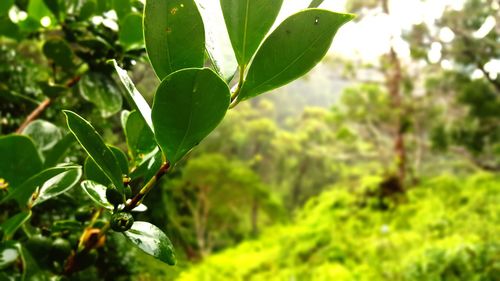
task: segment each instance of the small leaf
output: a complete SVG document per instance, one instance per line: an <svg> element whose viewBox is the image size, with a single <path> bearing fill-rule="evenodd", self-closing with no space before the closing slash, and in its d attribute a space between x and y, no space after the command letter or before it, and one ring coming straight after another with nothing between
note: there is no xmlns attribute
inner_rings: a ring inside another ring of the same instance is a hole
<svg viewBox="0 0 500 281"><path fill-rule="evenodd" d="M18 228L22 226L31 216L31 211L25 211L20 213L19 213L11 217L0 225L4 232L5 237L8 239L14 235L14 234Z"/></svg>
<svg viewBox="0 0 500 281"><path fill-rule="evenodd" d="M119 38L120 43L125 46L127 50L134 49L138 49L143 48L144 43L143 42L142 19L142 15L137 13L130 13L120 21Z"/></svg>
<svg viewBox="0 0 500 281"><path fill-rule="evenodd" d="M71 48L67 42L61 39L50 39L44 42L43 48L43 52L45 56L56 64L66 69L70 69L70 68L74 67L73 60L74 56Z"/></svg>
<svg viewBox="0 0 500 281"><path fill-rule="evenodd" d="M147 0L144 12L144 35L146 48L149 58L158 78L161 80L171 73L181 69L195 67L202 67L204 63L205 45L205 39L203 21L193 0Z"/></svg>
<svg viewBox="0 0 500 281"><path fill-rule="evenodd" d="M157 145L152 132L138 111L132 111L128 116L125 126L125 133L129 152L135 162L139 161L146 155L155 149Z"/></svg>
<svg viewBox="0 0 500 281"><path fill-rule="evenodd" d="M223 15L219 4L219 0L195 0L201 14L205 26L206 48L207 52L217 71L225 81L230 81L234 76L238 67L238 63L231 45L231 42L226 29Z"/></svg>
<svg viewBox="0 0 500 281"><path fill-rule="evenodd" d="M83 76L78 84L78 88L80 93L83 98L97 106L101 112L103 117L108 117L120 111L122 107L122 98L120 89L117 86L114 80L103 74L95 72L90 72Z"/></svg>
<svg viewBox="0 0 500 281"><path fill-rule="evenodd" d="M81 186L83 189L94 202L98 204L98 205L107 209L112 209L114 208L112 204L108 202L107 198L106 197L106 191L107 187L91 180L84 180L86 181L82 181Z"/></svg>
<svg viewBox="0 0 500 281"><path fill-rule="evenodd" d="M330 11L319 9L307 9L289 17L274 30L266 39L258 50L249 68L246 78L239 95L239 100L244 100L256 96L265 92L282 86L294 80L303 75L313 68L324 56L327 52L338 29L344 24L352 19L354 15L335 13Z"/></svg>
<svg viewBox="0 0 500 281"><path fill-rule="evenodd" d="M43 158L43 153L53 148L62 138L62 134L59 128L53 124L49 122L42 120L35 120L27 125L21 133L28 136L33 140Z"/></svg>
<svg viewBox="0 0 500 281"><path fill-rule="evenodd" d="M222 10L229 35L237 59L240 66L245 66L249 62L265 36L272 26L282 6L283 0L220 0ZM280 48L281 51L287 45L283 45Z"/></svg>
<svg viewBox="0 0 500 281"><path fill-rule="evenodd" d="M5 180L9 184L9 188L14 188L20 185L31 176L39 172L42 168L42 162L36 149L31 139L25 136L16 135L0 136L0 154L1 158L0 165L0 178Z"/></svg>
<svg viewBox="0 0 500 281"><path fill-rule="evenodd" d="M324 1L325 0L312 0L308 8L316 8L320 6Z"/></svg>
<svg viewBox="0 0 500 281"><path fill-rule="evenodd" d="M170 265L176 265L176 259L173 245L169 239L160 229L153 225L147 222L138 221L133 224L132 228L124 233L124 234L129 240L146 253Z"/></svg>
<svg viewBox="0 0 500 281"><path fill-rule="evenodd" d="M172 166L209 134L222 120L229 106L230 95L228 87L222 79L211 70L206 69L188 69L175 72L164 79L158 88L155 96L152 113L153 124L155 129L155 137L167 159Z"/></svg>
<svg viewBox="0 0 500 281"><path fill-rule="evenodd" d="M99 134L95 130L90 123L75 113L67 110L63 112L66 114L68 126L70 130L75 136L78 141L94 161L109 179L119 190L123 190L123 185L122 172L118 161L111 150L106 145Z"/></svg>
<svg viewBox="0 0 500 281"><path fill-rule="evenodd" d="M103 171L99 167L91 157L87 157L84 164L84 170L86 178L87 179L95 181L106 186L108 186L112 183ZM108 146L114 155L117 160L121 170L122 174L128 174L128 161L127 157L123 151L116 147Z"/></svg>
<svg viewBox="0 0 500 281"><path fill-rule="evenodd" d="M13 263L17 261L20 256L18 249L18 245L16 246L17 242L11 241L3 241L5 242L0 242L0 270L2 270L13 264ZM0 275L0 280L11 280L7 278L3 279Z"/></svg>
<svg viewBox="0 0 500 281"><path fill-rule="evenodd" d="M17 201L21 205L26 204L38 187L40 187L45 183L51 179L65 172L76 169L80 169L81 167L77 165L72 165L68 164L63 166L49 168L31 177L19 186L13 188L9 194L0 201L0 204L8 200L13 199Z"/></svg>
<svg viewBox="0 0 500 281"><path fill-rule="evenodd" d="M113 146L108 146L114 155L117 160L121 170L124 175L128 174L128 159L126 155L122 150L117 147Z"/></svg>
<svg viewBox="0 0 500 281"><path fill-rule="evenodd" d="M126 89L128 94L128 99L131 107L141 113L141 115L144 119L144 120L148 125L153 132L153 127L151 117L151 109L149 105L144 98L137 89L125 70L119 67L116 60L112 60L114 67L123 85Z"/></svg>
<svg viewBox="0 0 500 281"><path fill-rule="evenodd" d="M142 177L142 182L148 182L156 173L160 168L162 164L163 160L162 153L157 146L153 151L148 154L144 156L142 162L138 164L137 168L131 172L130 177L134 180Z"/></svg>
<svg viewBox="0 0 500 281"><path fill-rule="evenodd" d="M59 174L53 177L44 183L40 189L39 193L37 197L33 202L32 206L37 205L47 200L57 196L67 191L76 185L79 181L82 175L82 170L80 166L74 168Z"/></svg>

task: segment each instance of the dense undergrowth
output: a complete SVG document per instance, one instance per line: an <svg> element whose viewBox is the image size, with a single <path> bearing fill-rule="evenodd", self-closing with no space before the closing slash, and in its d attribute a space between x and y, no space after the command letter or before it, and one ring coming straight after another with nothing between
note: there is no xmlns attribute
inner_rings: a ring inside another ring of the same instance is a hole
<svg viewBox="0 0 500 281"><path fill-rule="evenodd" d="M428 179L410 189L403 203L382 211L375 200L366 200L359 190L351 190L341 185L334 186L319 196L308 201L292 223L268 228L256 240L245 242L236 247L210 257L203 262L182 272L177 280L349 280L442 280L495 281L500 279L500 177L489 174L478 174L465 178L459 178L449 175Z"/></svg>

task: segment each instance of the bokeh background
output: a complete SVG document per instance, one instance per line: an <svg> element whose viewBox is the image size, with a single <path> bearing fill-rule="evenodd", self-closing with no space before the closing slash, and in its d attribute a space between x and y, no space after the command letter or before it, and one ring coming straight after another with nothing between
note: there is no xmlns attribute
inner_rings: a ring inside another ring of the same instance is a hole
<svg viewBox="0 0 500 281"><path fill-rule="evenodd" d="M135 249L120 235L111 235L96 265L76 276L74 280L455 280L500 281L500 3L493 0L326 0L320 7L340 12L356 13L357 18L339 31L329 52L322 62L304 77L270 93L240 104L230 112L221 125L170 174L164 177L145 202L149 210L138 217L152 222L167 233L175 245L179 261L175 268L165 265ZM141 22L143 2L132 0L74 0L62 1L26 0L0 0L0 134L23 133L22 126L28 115L41 104L48 103L38 118L56 125L55 140L67 133L61 109L71 109L90 120L109 143L122 148L126 146L120 122L120 110L129 108L107 59L116 59L126 68L143 95L150 101L159 82L148 63L142 40ZM41 206L34 224L47 225L56 218L64 218L75 204L87 199L77 191ZM199 8L210 12L218 23L221 49L231 59L232 52L217 0L200 1ZM276 25L288 15L307 7L310 1L286 0ZM85 153L75 144L66 160L82 163ZM3 219L10 210L1 210Z"/></svg>

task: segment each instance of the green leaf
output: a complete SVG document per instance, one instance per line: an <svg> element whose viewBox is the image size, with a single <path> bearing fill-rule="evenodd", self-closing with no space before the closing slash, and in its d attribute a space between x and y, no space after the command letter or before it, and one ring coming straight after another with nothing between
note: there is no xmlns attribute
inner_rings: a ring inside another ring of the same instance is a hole
<svg viewBox="0 0 500 281"><path fill-rule="evenodd" d="M127 50L134 49L138 49L143 48L143 42L142 19L142 15L137 13L130 13L120 21L119 36L119 40L122 45L126 47Z"/></svg>
<svg viewBox="0 0 500 281"><path fill-rule="evenodd" d="M211 60L217 71L225 81L230 81L234 76L238 68L238 64L226 29L223 15L219 4L219 0L195 0L201 14L204 24L205 30L206 44L205 42L207 52Z"/></svg>
<svg viewBox="0 0 500 281"><path fill-rule="evenodd" d="M62 134L59 128L53 124L49 122L42 120L35 120L27 125L22 132L22 134L29 136L34 142L39 151L42 156L47 151L53 148L62 138Z"/></svg>
<svg viewBox="0 0 500 281"><path fill-rule="evenodd" d="M91 180L84 180L86 181L82 181L81 186L82 188L92 200L100 206L105 208L108 209L112 209L115 207L110 203L109 203L106 197L106 191L107 187L101 184Z"/></svg>
<svg viewBox="0 0 500 281"><path fill-rule="evenodd" d="M14 0L3 0L1 1L0 2L0 15L4 15L8 14L8 13L10 9L14 3Z"/></svg>
<svg viewBox="0 0 500 281"><path fill-rule="evenodd" d="M309 8L316 8L320 6L324 1L325 0L312 0L309 6Z"/></svg>
<svg viewBox="0 0 500 281"><path fill-rule="evenodd" d="M147 52L152 65L159 79L161 80L171 73L181 69L193 67L202 67L204 63L205 46L204 29L202 19L193 0L147 0L144 12L144 35Z"/></svg>
<svg viewBox="0 0 500 281"><path fill-rule="evenodd" d="M229 106L230 95L228 87L222 79L210 69L191 69L181 70L170 75L163 80L157 90L153 105L152 116L156 140L169 162L172 166L209 134L222 120Z"/></svg>
<svg viewBox="0 0 500 281"><path fill-rule="evenodd" d="M132 10L132 6L130 2L130 0L112 0L112 5L113 9L116 13L120 21L126 17Z"/></svg>
<svg viewBox="0 0 500 281"><path fill-rule="evenodd" d="M176 259L173 245L169 239L160 229L153 225L147 222L138 221L133 224L132 228L123 234L135 245L146 253L170 265L176 265Z"/></svg>
<svg viewBox="0 0 500 281"><path fill-rule="evenodd" d="M101 112L103 117L108 117L120 111L122 107L122 98L120 90L113 79L109 76L95 72L90 72L83 76L78 84L79 91L83 98L97 106Z"/></svg>
<svg viewBox="0 0 500 281"><path fill-rule="evenodd" d="M75 138L73 134L67 134L52 148L45 153L45 157L44 168L46 168L54 166L58 163L59 163L61 159L65 154L67 151L75 141Z"/></svg>
<svg viewBox="0 0 500 281"><path fill-rule="evenodd" d="M112 183L110 180L91 157L87 157L84 164L84 170L86 179L92 180L106 186L110 185ZM128 174L128 161L127 157L123 151L116 147L108 146L117 160L121 170L122 174Z"/></svg>
<svg viewBox="0 0 500 281"><path fill-rule="evenodd" d="M237 59L240 66L245 66L249 62L265 36L272 26L282 6L283 0L220 0L222 10L229 35ZM287 45L283 45L279 48L281 50Z"/></svg>
<svg viewBox="0 0 500 281"><path fill-rule="evenodd" d="M45 183L55 177L59 175L68 171L81 168L80 166L68 164L63 166L55 167L46 169L35 175L31 177L19 186L15 187L11 191L7 196L3 198L0 204L8 200L13 199L17 201L21 205L26 204L38 187L41 187Z"/></svg>
<svg viewBox="0 0 500 281"><path fill-rule="evenodd" d="M142 181L145 183L149 181L156 173L160 168L163 162L162 152L157 146L153 151L148 154L144 156L142 162L131 172L130 176L132 179L134 181L142 177Z"/></svg>
<svg viewBox="0 0 500 281"><path fill-rule="evenodd" d="M40 189L36 198L33 202L32 206L37 205L47 200L57 196L67 191L76 185L79 181L82 175L82 170L80 166L74 168L59 174L53 177L44 183Z"/></svg>
<svg viewBox="0 0 500 281"><path fill-rule="evenodd" d="M342 14L320 9L307 9L291 16L278 26L278 28L269 35L258 50L248 70L245 81L239 95L239 100L244 100L256 96L265 92L282 86L298 78L306 73L314 67L326 54L338 29L344 24L352 19L354 15L346 14Z"/></svg>
<svg viewBox="0 0 500 281"><path fill-rule="evenodd" d="M0 242L0 270L6 268L16 262L20 256L18 249L18 247L17 242L11 241L3 241L5 242ZM0 280L10 280L8 278L4 279L0 275Z"/></svg>
<svg viewBox="0 0 500 281"><path fill-rule="evenodd" d="M88 154L110 180L116 188L123 191L122 172L118 161L111 150L106 145L99 134L95 130L90 123L75 113L70 111L65 110L64 112L66 116L69 129L75 136L78 141L86 151Z"/></svg>
<svg viewBox="0 0 500 281"><path fill-rule="evenodd" d="M9 184L10 188L14 188L20 185L31 176L39 172L42 168L42 162L37 151L31 139L25 136L16 135L0 136L0 154L2 159L0 162L0 179L4 179Z"/></svg>
<svg viewBox="0 0 500 281"><path fill-rule="evenodd" d="M117 160L121 170L122 174L126 175L127 173L128 175L128 159L126 155L122 150L117 147L113 146L108 146L114 155Z"/></svg>
<svg viewBox="0 0 500 281"><path fill-rule="evenodd" d="M140 113L136 111L132 111L128 116L125 126L125 133L129 152L135 162L139 161L147 154L154 150L157 146L154 136L151 130L145 122Z"/></svg>
<svg viewBox="0 0 500 281"><path fill-rule="evenodd" d="M128 94L130 106L134 109L138 110L141 114L145 121L153 132L153 127L151 117L151 109L149 105L144 98L137 89L125 70L119 67L116 60L112 60L114 67L123 85L126 89Z"/></svg>
<svg viewBox="0 0 500 281"><path fill-rule="evenodd" d="M23 225L31 216L31 211L26 211L19 213L11 217L0 225L4 232L5 237L8 239L15 233L17 229Z"/></svg>
<svg viewBox="0 0 500 281"><path fill-rule="evenodd" d="M61 39L54 38L56 39L50 39L45 42L43 46L43 52L46 57L57 65L61 66L66 69L70 69L70 68L74 67L73 59L74 57L73 52L67 42Z"/></svg>

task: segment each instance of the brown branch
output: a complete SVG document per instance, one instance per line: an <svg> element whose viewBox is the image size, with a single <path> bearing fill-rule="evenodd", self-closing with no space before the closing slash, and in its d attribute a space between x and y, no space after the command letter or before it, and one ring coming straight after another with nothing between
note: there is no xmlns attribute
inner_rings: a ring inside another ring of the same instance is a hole
<svg viewBox="0 0 500 281"><path fill-rule="evenodd" d="M48 98L43 101L29 114L25 120L19 127L16 131L16 133L20 134L25 129L27 125L38 118L45 110L51 103L53 101L49 98Z"/></svg>

